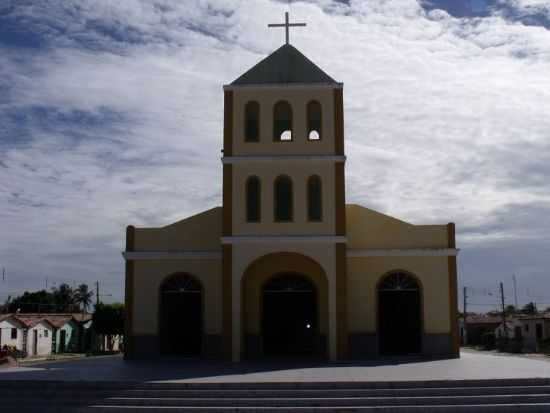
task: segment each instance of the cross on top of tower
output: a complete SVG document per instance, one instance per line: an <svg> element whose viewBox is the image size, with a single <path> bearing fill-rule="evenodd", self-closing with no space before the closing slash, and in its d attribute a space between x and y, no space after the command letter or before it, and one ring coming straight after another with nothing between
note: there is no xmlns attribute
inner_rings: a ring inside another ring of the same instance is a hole
<svg viewBox="0 0 550 413"><path fill-rule="evenodd" d="M289 23L289 13L285 11L285 23L277 24L268 24L269 29L270 28L277 27L285 27L285 36L286 44L289 44L289 27L295 27L302 26L300 27L306 26L306 23Z"/></svg>

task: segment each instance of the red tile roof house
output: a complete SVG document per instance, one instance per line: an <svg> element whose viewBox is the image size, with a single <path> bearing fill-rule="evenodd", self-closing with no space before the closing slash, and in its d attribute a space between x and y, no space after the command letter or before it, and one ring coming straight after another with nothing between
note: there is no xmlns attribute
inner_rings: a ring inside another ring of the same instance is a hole
<svg viewBox="0 0 550 413"><path fill-rule="evenodd" d="M85 340L85 332L90 330L91 318L91 314L68 314L10 314L3 316L6 331L2 330L2 344L15 345L17 349L26 351L28 356L43 356L55 353L86 351L84 344L91 340ZM4 343L4 337L8 338L8 333L7 329L10 329L9 336L16 335L18 340Z"/></svg>
<svg viewBox="0 0 550 413"><path fill-rule="evenodd" d="M463 336L463 344L474 345L479 345L483 344L482 340L482 336L487 333L494 333L497 327L502 323L502 316L497 316L481 314L468 314L466 320L466 327L464 332L464 320L460 318L460 329Z"/></svg>
<svg viewBox="0 0 550 413"><path fill-rule="evenodd" d="M0 315L0 349L5 348L3 346L14 347L20 350L23 348L23 337L22 330L26 328L25 324L13 317L9 314L5 315Z"/></svg>

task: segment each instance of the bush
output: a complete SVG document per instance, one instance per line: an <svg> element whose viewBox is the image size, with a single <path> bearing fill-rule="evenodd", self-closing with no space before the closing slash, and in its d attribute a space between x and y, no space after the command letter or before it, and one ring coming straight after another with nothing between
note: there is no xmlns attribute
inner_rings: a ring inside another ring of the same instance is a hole
<svg viewBox="0 0 550 413"><path fill-rule="evenodd" d="M492 332L486 332L481 335L481 344L483 348L487 350L494 349L496 345L495 340L495 334Z"/></svg>
<svg viewBox="0 0 550 413"><path fill-rule="evenodd" d="M24 351L19 350L14 346L10 346L4 345L0 351L0 359L10 356L14 358L14 359L25 358L28 354Z"/></svg>
<svg viewBox="0 0 550 413"><path fill-rule="evenodd" d="M521 353L523 349L523 338L512 338L508 339L500 337L496 339L496 347L499 351L503 352L516 353Z"/></svg>
<svg viewBox="0 0 550 413"><path fill-rule="evenodd" d="M550 338L549 338L539 341L539 350L541 353L550 354Z"/></svg>

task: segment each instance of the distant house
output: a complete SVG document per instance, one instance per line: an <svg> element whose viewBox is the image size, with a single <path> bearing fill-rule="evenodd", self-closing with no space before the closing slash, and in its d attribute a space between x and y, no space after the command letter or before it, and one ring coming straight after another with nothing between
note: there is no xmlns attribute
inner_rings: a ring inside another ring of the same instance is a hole
<svg viewBox="0 0 550 413"><path fill-rule="evenodd" d="M22 348L27 352L28 356L43 356L50 355L52 351L53 335L55 327L50 321L43 317L37 317L33 315L23 314L18 314L12 317L24 324Z"/></svg>
<svg viewBox="0 0 550 413"><path fill-rule="evenodd" d="M482 340L483 335L489 333L494 333L496 329L502 322L502 317L482 314L468 314L465 323L463 318L459 322L463 345L467 344L470 345L479 345L484 344Z"/></svg>
<svg viewBox="0 0 550 413"><path fill-rule="evenodd" d="M75 352L79 352L79 324L75 321L71 315L66 315L63 314L59 315L48 315L47 319L55 326L54 339L52 346L52 352L56 353Z"/></svg>
<svg viewBox="0 0 550 413"><path fill-rule="evenodd" d="M23 348L23 330L25 329L25 325L21 322L14 318L9 315L0 315L0 348L3 348L5 346L14 347L20 350Z"/></svg>
<svg viewBox="0 0 550 413"><path fill-rule="evenodd" d="M507 337L509 339L521 339L523 336L523 322L518 318L506 318L506 329L504 328L504 324L502 321L495 330L495 336L498 338L503 338Z"/></svg>
<svg viewBox="0 0 550 413"><path fill-rule="evenodd" d="M19 350L26 351L28 356L44 356L54 353L77 352L86 352L91 350L93 339L92 318L91 314L9 314L0 317L0 345L14 346Z"/></svg>
<svg viewBox="0 0 550 413"><path fill-rule="evenodd" d="M523 317L521 319L523 325L524 351L539 351L539 345L542 340L550 339L550 313L546 313Z"/></svg>

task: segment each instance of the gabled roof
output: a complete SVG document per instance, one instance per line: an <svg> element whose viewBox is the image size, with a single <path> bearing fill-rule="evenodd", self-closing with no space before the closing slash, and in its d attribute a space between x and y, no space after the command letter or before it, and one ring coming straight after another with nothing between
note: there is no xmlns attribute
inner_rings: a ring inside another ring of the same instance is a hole
<svg viewBox="0 0 550 413"><path fill-rule="evenodd" d="M19 314L12 318L20 322L27 328L31 328L43 322L50 325L50 326L55 328L55 325L48 319L43 316L41 317L35 315Z"/></svg>
<svg viewBox="0 0 550 413"><path fill-rule="evenodd" d="M0 315L0 320L9 319L17 322L27 328L31 328L43 321L55 328L60 328L68 322L74 322L79 323L86 322L92 319L92 315L87 313L39 313L41 314L33 313L18 313L14 314Z"/></svg>
<svg viewBox="0 0 550 413"><path fill-rule="evenodd" d="M258 63L230 84L233 85L272 84L298 84L302 83L329 84L339 84L294 47L289 44L285 44Z"/></svg>

